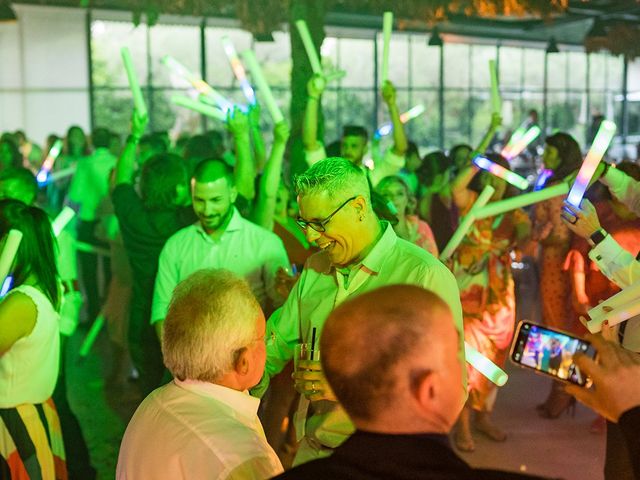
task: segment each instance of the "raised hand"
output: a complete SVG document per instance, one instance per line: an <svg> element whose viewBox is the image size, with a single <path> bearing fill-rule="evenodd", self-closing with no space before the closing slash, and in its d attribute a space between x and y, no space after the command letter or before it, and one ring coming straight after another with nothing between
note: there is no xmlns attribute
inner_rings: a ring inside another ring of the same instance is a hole
<svg viewBox="0 0 640 480"><path fill-rule="evenodd" d="M318 74L314 74L311 78L307 84L307 90L308 96L312 98L317 99L322 95L326 86L326 81L323 76Z"/></svg>
<svg viewBox="0 0 640 480"><path fill-rule="evenodd" d="M275 125L274 130L274 143L286 144L289 138L290 134L290 128L289 124L285 121L281 121Z"/></svg>
<svg viewBox="0 0 640 480"><path fill-rule="evenodd" d="M227 117L227 127L234 137L240 135L249 133L249 118L248 114L242 111L239 107L235 106L232 111L229 111Z"/></svg>
<svg viewBox="0 0 640 480"><path fill-rule="evenodd" d="M383 83L381 92L384 102L389 106L396 104L396 90L393 84L388 80Z"/></svg>

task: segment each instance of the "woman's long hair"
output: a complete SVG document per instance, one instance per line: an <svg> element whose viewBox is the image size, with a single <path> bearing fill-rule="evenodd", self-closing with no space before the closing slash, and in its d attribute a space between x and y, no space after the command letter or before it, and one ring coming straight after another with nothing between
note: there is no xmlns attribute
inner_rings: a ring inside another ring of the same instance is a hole
<svg viewBox="0 0 640 480"><path fill-rule="evenodd" d="M481 193L486 183L486 179L490 177L492 174L485 170L480 170L475 174L468 187L471 190L477 193ZM497 164L511 171L511 167L509 163L501 154L491 152L484 155L484 157ZM507 182L505 191L502 199L510 198L519 194L519 190L515 187Z"/></svg>
<svg viewBox="0 0 640 480"><path fill-rule="evenodd" d="M569 134L562 132L558 132L546 138L545 142L549 145L554 147L558 150L558 154L560 159L560 165L553 171L553 175L547 180L546 185L560 181L573 172L579 169L582 163L583 159L582 153L579 145L575 139Z"/></svg>
<svg viewBox="0 0 640 480"><path fill-rule="evenodd" d="M35 278L38 286L57 309L60 301L60 293L58 285L58 273L56 261L56 243L47 214L39 208L29 206L17 200L3 199L0 203L0 237L4 238L12 228L21 231L23 236L13 264L13 286L21 286L30 275Z"/></svg>

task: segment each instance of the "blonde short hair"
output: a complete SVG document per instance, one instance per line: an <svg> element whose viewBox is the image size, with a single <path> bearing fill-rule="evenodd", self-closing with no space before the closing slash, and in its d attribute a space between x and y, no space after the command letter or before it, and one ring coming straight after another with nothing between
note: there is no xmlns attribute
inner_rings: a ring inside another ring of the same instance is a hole
<svg viewBox="0 0 640 480"><path fill-rule="evenodd" d="M174 377L183 380L187 379L214 382L232 369L236 361L239 351L253 342L257 334L256 327L256 320L261 311L259 304L246 281L229 271L220 269L203 269L194 273L178 284L174 291L164 325L162 348L164 363Z"/></svg>
<svg viewBox="0 0 640 480"><path fill-rule="evenodd" d="M326 192L330 198L345 196L363 196L369 206L371 202L369 184L364 170L346 159L339 157L329 157L317 163L294 179L294 188L298 196L311 195Z"/></svg>

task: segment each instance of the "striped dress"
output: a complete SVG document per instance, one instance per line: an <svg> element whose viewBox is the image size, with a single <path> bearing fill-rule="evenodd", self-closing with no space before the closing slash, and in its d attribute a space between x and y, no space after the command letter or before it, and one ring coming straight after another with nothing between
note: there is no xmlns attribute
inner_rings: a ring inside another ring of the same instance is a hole
<svg viewBox="0 0 640 480"><path fill-rule="evenodd" d="M19 292L30 298L37 308L37 318L33 329L28 335L17 340L0 359L0 478L15 480L60 480L67 479L64 447L58 414L51 398L57 378L60 346L59 335L58 315L45 295L34 287L23 285L13 289L7 298Z"/></svg>

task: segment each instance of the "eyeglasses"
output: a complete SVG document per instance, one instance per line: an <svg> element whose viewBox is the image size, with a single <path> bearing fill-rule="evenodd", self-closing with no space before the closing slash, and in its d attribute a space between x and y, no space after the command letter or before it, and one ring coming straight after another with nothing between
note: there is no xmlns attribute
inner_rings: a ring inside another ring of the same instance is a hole
<svg viewBox="0 0 640 480"><path fill-rule="evenodd" d="M324 219L319 221L307 221L299 217L295 221L304 232L309 226L315 231L321 233L326 231L325 227L329 223L333 216L337 214L346 204L353 200L357 198L357 195L348 199L335 210L328 216Z"/></svg>

